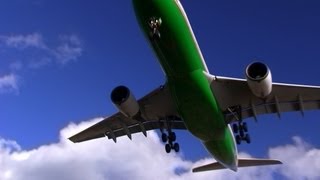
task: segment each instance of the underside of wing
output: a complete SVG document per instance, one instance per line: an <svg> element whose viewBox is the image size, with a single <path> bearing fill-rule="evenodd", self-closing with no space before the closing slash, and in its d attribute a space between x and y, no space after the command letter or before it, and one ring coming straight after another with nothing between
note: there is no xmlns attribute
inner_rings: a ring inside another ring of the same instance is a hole
<svg viewBox="0 0 320 180"><path fill-rule="evenodd" d="M226 77L215 77L211 84L212 90L218 100L219 104L221 108L225 113L227 122L229 123L241 119L252 117L256 119L258 115L275 113L280 117L282 112L299 111L303 114L305 110L311 110L320 109L320 87L316 86L298 85L294 84L272 83L272 90L271 94L264 98L255 97L248 86L247 81L243 79L230 78ZM235 107L240 107L241 115L234 110Z"/></svg>
<svg viewBox="0 0 320 180"><path fill-rule="evenodd" d="M166 122L170 119L147 120L149 121L140 122L140 121L128 118L119 113L105 119L94 125L88 128L69 138L73 142L81 142L93 139L104 137L111 139L116 142L117 137L126 136L132 140L132 134L138 133L142 133L147 137L147 131L161 128L164 129L168 128L168 126L173 129L182 129L180 130L186 129L184 123L181 119L177 117L173 117L170 120L170 125Z"/></svg>
<svg viewBox="0 0 320 180"><path fill-rule="evenodd" d="M138 101L140 109L140 113L139 118L133 117L128 117L123 114L119 112L115 114L110 117L106 118L90 127L69 138L73 142L80 142L103 137L107 137L114 140L116 143L116 138L122 136L128 136L131 140L132 134L141 132L147 137L147 131L155 129L186 129L185 125L181 118L177 114L176 110L173 107L168 91L167 87L161 87L156 89Z"/></svg>

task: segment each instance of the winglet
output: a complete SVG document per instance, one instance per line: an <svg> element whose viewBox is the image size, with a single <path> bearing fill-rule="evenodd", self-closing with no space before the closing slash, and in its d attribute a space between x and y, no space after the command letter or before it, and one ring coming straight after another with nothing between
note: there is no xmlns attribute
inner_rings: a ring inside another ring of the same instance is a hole
<svg viewBox="0 0 320 180"><path fill-rule="evenodd" d="M282 162L278 160L268 159L238 159L238 167L247 167L254 166L271 165L282 164ZM215 162L215 163L208 164L203 166L197 167L192 170L192 172L199 172L215 170L223 169L227 168L225 167L221 164L219 162Z"/></svg>

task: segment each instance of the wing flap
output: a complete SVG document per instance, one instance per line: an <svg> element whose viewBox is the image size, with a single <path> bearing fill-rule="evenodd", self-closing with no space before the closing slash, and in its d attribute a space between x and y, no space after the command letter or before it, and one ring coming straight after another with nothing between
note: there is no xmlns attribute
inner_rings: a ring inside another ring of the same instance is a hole
<svg viewBox="0 0 320 180"><path fill-rule="evenodd" d="M71 137L68 139L75 143L81 142L93 139L105 137L108 137L108 139L113 139L116 143L116 138L121 136L128 135L127 129L129 132L131 137L131 134L139 133L142 132L146 137L146 131L162 128L167 128L168 124L165 123L165 120L158 120L141 122L134 120L131 121L134 122L129 125L122 124L122 126L112 126L112 124L118 123L120 122L114 122L113 117L110 117L105 119L98 123L90 127ZM171 122L170 127L173 129L179 129L181 130L186 129L184 122L179 118L175 118L177 119L172 119Z"/></svg>
<svg viewBox="0 0 320 180"><path fill-rule="evenodd" d="M293 84L273 83L272 88L272 92L267 98L263 99L257 97L252 94L249 88L245 79L241 79L215 76L211 83L212 90L218 100L220 108L225 112L227 124L228 123L239 120L234 114L234 112L230 112L229 108L233 106L241 106L242 117L243 119L251 117L257 118L257 115L276 113L279 117L282 112L299 111L303 114L305 110L311 110L320 109L320 87L318 86L299 85Z"/></svg>
<svg viewBox="0 0 320 180"><path fill-rule="evenodd" d="M138 102L140 107L141 113L142 118L138 120L131 118L125 116L119 112L115 114L110 117L106 118L90 127L69 138L73 142L80 142L103 137L108 137L108 139L113 139L116 143L116 138L122 136L128 136L131 140L132 134L142 132L146 136L146 131L156 129L162 128L166 128L169 126L173 129L186 129L185 125L181 118L178 117L170 96L168 88L165 85L164 87L160 87L154 90L142 98ZM170 117L169 124L167 123L165 119Z"/></svg>
<svg viewBox="0 0 320 180"><path fill-rule="evenodd" d="M238 167L243 167L258 166L269 165L273 165L282 164L282 162L278 160L268 159L238 159ZM192 172L199 172L215 170L224 169L226 168L218 162L216 162L214 163L208 164L203 166L197 167L192 170Z"/></svg>

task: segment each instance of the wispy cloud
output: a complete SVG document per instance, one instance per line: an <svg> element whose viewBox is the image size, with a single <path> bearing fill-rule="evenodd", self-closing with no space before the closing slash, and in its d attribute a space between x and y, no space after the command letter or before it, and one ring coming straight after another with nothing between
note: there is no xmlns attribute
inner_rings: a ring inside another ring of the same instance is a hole
<svg viewBox="0 0 320 180"><path fill-rule="evenodd" d="M66 35L59 35L56 40L59 43L51 44L47 43L44 39L43 35L39 33L30 33L32 34L20 35L22 34L5 36L0 36L0 41L3 47L9 49L14 49L18 50L22 54L24 54L24 59L19 59L27 64L26 68L27 67L34 68L39 68L44 66L50 63L54 63L58 64L63 65L69 64L70 62L74 62L80 58L82 54L83 50L83 45L82 41L78 36L74 34Z"/></svg>
<svg viewBox="0 0 320 180"><path fill-rule="evenodd" d="M83 49L82 48L82 43L78 36L72 35L68 36L62 36L60 37L61 43L55 50L54 53L56 57L57 63L64 65L72 61L76 61L82 54Z"/></svg>
<svg viewBox="0 0 320 180"><path fill-rule="evenodd" d="M0 76L0 93L19 92L18 91L18 83L17 76L13 74L6 74L8 75Z"/></svg>
<svg viewBox="0 0 320 180"><path fill-rule="evenodd" d="M7 47L19 48L20 49L31 48L35 48L46 49L47 47L44 42L43 39L42 35L38 33L31 33L33 34L21 35L16 35L4 36L0 36L0 37Z"/></svg>
<svg viewBox="0 0 320 180"><path fill-rule="evenodd" d="M55 38L51 37L49 42L41 33L34 32L36 33L25 34L7 35L0 35L0 58L3 59L2 64L1 71L6 73L7 75L0 77L0 93L7 93L18 92L17 74L21 74L21 70L34 70L42 68L49 65L54 65L65 66L77 61L82 55L83 51L83 42L80 37L74 34L69 34L59 35Z"/></svg>
<svg viewBox="0 0 320 180"><path fill-rule="evenodd" d="M89 180L94 179L100 180L111 179L186 179L190 180L195 179L236 179L241 180L260 179L264 180L269 179L274 179L275 175L285 178L292 179L320 179L320 168L319 164L320 160L320 150L308 144L298 137L293 137L293 144L286 145L270 148L269 155L272 158L278 158L286 163L282 165L262 167L241 168L236 173L229 170L212 171L201 173L192 173L191 169L196 166L212 162L214 161L211 157L195 162L188 161L183 159L181 154L172 153L168 154L164 152L163 146L157 134L153 131L148 132L148 138L138 134L134 135L131 142L127 137L119 138L116 144L113 141L103 138L82 143L76 144L71 143L67 138L77 132L78 132L102 119L98 118L78 125L72 124L60 131L60 138L59 142L29 150L24 150L14 141L5 140L0 138L0 179L7 180L31 179L36 180L45 179L49 180L54 179L68 180L79 179ZM241 157L250 157L250 154L240 153ZM176 172L180 168L180 173Z"/></svg>

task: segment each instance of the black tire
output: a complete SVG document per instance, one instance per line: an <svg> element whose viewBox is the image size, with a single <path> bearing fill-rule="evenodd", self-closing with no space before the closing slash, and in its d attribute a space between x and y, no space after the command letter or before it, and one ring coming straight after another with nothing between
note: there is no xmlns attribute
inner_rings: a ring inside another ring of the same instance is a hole
<svg viewBox="0 0 320 180"><path fill-rule="evenodd" d="M244 132L248 132L248 127L246 122L245 121L242 125L242 127Z"/></svg>
<svg viewBox="0 0 320 180"><path fill-rule="evenodd" d="M238 133L239 129L237 124L233 124L233 131L236 135Z"/></svg>
<svg viewBox="0 0 320 180"><path fill-rule="evenodd" d="M240 135L236 135L236 139L235 137L236 141L236 142L239 146L241 143L241 139Z"/></svg>
<svg viewBox="0 0 320 180"><path fill-rule="evenodd" d="M171 152L171 148L170 144L166 144L165 147L166 152L169 153Z"/></svg>
<svg viewBox="0 0 320 180"><path fill-rule="evenodd" d="M248 144L252 143L251 142L251 139L248 133L247 135L246 133L245 140L247 143Z"/></svg>
<svg viewBox="0 0 320 180"><path fill-rule="evenodd" d="M178 143L174 143L173 148L175 151L175 152L179 152L180 148Z"/></svg>
<svg viewBox="0 0 320 180"><path fill-rule="evenodd" d="M174 132L170 132L169 135L169 140L172 142L176 141L176 134Z"/></svg>
<svg viewBox="0 0 320 180"><path fill-rule="evenodd" d="M165 143L168 141L168 137L167 134L163 133L162 134L162 142Z"/></svg>

